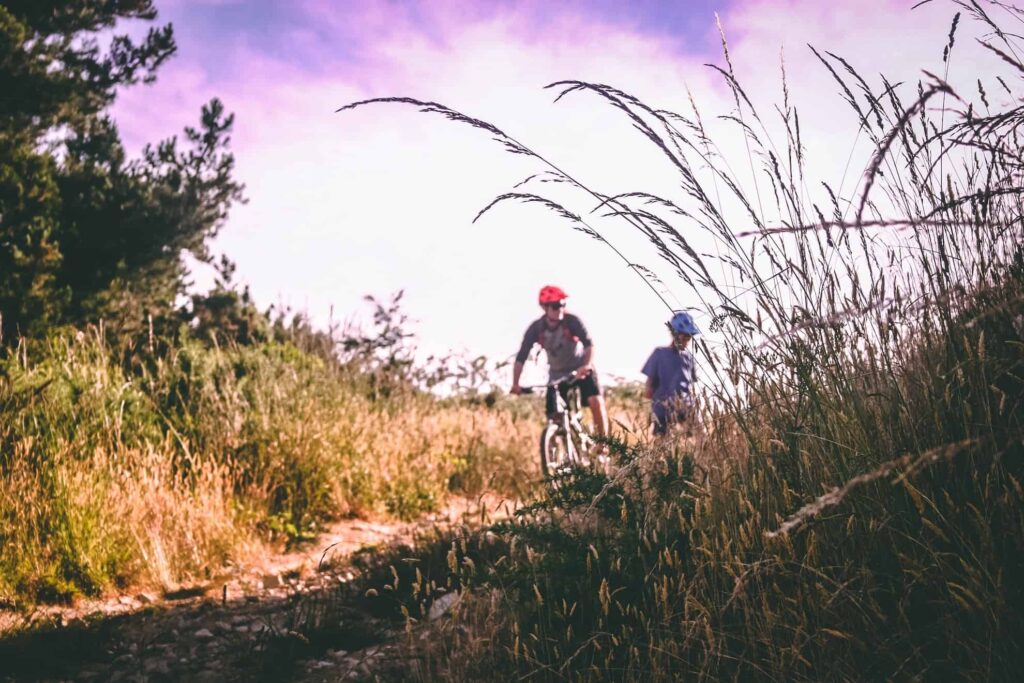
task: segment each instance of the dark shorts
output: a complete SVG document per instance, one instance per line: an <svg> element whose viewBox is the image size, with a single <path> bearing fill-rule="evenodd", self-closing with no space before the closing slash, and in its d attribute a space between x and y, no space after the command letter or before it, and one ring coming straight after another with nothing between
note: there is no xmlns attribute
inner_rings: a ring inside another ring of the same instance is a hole
<svg viewBox="0 0 1024 683"><path fill-rule="evenodd" d="M687 418L687 412L684 410L664 410L662 414L652 413L652 421L655 435L662 435L666 434L670 425L679 424L685 422Z"/></svg>
<svg viewBox="0 0 1024 683"><path fill-rule="evenodd" d="M592 396L599 396L603 394L602 388L597 377L597 373L593 371L584 378L574 383L579 388L581 401L582 406L586 406ZM546 404L546 413L549 418L557 413L557 406L554 387L548 387L545 400ZM571 383L564 382L558 385L558 389L564 400L566 397Z"/></svg>

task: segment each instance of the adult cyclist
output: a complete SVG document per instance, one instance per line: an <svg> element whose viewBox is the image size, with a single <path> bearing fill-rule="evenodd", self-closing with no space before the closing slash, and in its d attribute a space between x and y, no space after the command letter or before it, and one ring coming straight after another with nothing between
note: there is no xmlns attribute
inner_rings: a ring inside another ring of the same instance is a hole
<svg viewBox="0 0 1024 683"><path fill-rule="evenodd" d="M538 301L544 312L542 316L530 324L525 333L514 363L511 393L516 396L522 392L519 382L525 362L534 345L539 344L546 351L549 367L549 382L574 373L581 398L591 409L596 436L601 437L608 435L608 417L602 389L592 363L593 343L585 327L578 317L565 311L567 295L560 287L549 285L540 290ZM546 398L546 410L549 417L556 412L555 386L548 386ZM571 382L560 382L557 389L565 397Z"/></svg>

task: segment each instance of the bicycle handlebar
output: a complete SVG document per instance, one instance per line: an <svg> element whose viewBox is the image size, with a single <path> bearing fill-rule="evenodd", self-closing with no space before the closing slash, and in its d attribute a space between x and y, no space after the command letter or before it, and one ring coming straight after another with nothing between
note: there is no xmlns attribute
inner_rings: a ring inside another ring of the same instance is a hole
<svg viewBox="0 0 1024 683"><path fill-rule="evenodd" d="M550 387L556 387L563 383L568 382L573 383L580 379L575 372L570 373L544 384L521 386L520 389L522 394L532 394L541 389L546 389Z"/></svg>

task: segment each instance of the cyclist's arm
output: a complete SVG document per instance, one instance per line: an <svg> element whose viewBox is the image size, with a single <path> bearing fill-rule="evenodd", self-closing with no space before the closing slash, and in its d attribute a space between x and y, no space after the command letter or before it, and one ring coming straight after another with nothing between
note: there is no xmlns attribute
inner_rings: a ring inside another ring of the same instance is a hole
<svg viewBox="0 0 1024 683"><path fill-rule="evenodd" d="M577 316L568 313L565 318L565 322L572 335L579 339L584 349L589 349L593 343L591 338L585 326Z"/></svg>
<svg viewBox="0 0 1024 683"><path fill-rule="evenodd" d="M524 367L524 363L517 361L513 365L512 392L514 394L519 392L519 381Z"/></svg>
<svg viewBox="0 0 1024 683"><path fill-rule="evenodd" d="M593 346L592 344L584 348L583 362L580 368L576 372L582 377L589 373L592 369Z"/></svg>
<svg viewBox="0 0 1024 683"><path fill-rule="evenodd" d="M592 370L593 350L593 343L586 328L577 316L570 314L566 316L566 323L571 333L581 342L584 352L581 367L576 371L580 377L586 376Z"/></svg>
<svg viewBox="0 0 1024 683"><path fill-rule="evenodd" d="M649 357L644 366L641 372L646 376L645 393L646 397L653 400L653 395L658 385L658 350L656 349Z"/></svg>
<svg viewBox="0 0 1024 683"><path fill-rule="evenodd" d="M519 350L516 355L513 367L513 373L511 393L516 394L520 393L519 381L526 361L532 348L539 340L539 333L537 327L537 323L533 323L528 328L524 336Z"/></svg>

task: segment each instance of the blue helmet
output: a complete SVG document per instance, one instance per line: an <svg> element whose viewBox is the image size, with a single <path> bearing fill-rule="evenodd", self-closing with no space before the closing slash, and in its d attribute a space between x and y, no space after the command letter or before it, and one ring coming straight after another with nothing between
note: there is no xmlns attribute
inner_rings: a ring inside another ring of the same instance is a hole
<svg viewBox="0 0 1024 683"><path fill-rule="evenodd" d="M669 328L675 333L684 333L692 336L700 334L700 331L694 322L692 317L688 312L680 311L675 313L668 323Z"/></svg>

